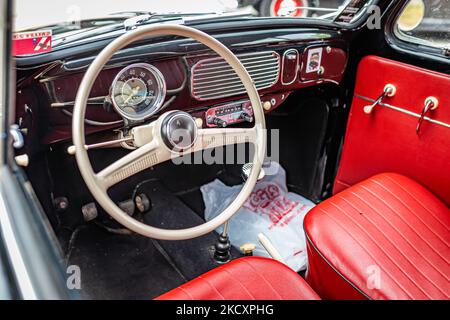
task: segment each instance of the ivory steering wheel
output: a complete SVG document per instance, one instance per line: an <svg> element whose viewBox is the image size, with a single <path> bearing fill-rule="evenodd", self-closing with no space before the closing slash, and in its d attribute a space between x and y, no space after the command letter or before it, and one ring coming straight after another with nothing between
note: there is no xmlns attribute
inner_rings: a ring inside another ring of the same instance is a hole
<svg viewBox="0 0 450 320"><path fill-rule="evenodd" d="M117 38L104 48L91 64L84 76L78 90L73 113L72 131L76 160L85 183L96 200L109 215L119 223L130 230L147 237L163 240L183 240L198 237L211 232L230 219L241 207L253 191L260 173L266 150L265 118L259 95L253 81L245 68L234 54L216 39L198 30L189 27L177 25L151 25L137 28ZM131 128L131 136L136 149L99 172L95 173L90 162L85 145L85 133L84 122L87 103L94 82L106 64L115 53L130 44L145 37L163 35L175 35L193 39L207 46L225 60L238 75L246 90L253 108L255 126L251 128L217 128L203 129L198 127L194 118L187 113L180 111L172 111L162 114L155 122ZM232 203L214 219L194 227L183 229L162 229L145 224L128 215L115 204L107 192L109 188L131 176L158 164L186 154L216 147L246 142L252 143L254 147L253 167L248 178L240 192ZM173 139L174 122L183 127L191 138L190 142L186 139Z"/></svg>

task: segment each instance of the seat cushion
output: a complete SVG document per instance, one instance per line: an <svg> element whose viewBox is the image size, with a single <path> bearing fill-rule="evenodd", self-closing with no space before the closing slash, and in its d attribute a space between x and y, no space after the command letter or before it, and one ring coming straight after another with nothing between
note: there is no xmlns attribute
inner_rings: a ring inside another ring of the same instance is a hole
<svg viewBox="0 0 450 320"><path fill-rule="evenodd" d="M359 298L382 299L450 299L450 210L446 205L430 192L415 181L397 174L380 174L345 190L322 203L309 212L305 218L304 227L307 238L309 264L306 278L309 283L323 299L354 299Z"/></svg>
<svg viewBox="0 0 450 320"><path fill-rule="evenodd" d="M304 280L304 279L291 269L284 265L272 259L253 257L245 257L228 263L210 271L203 275L157 298L157 300L281 300L316 300L320 299L317 295Z"/></svg>

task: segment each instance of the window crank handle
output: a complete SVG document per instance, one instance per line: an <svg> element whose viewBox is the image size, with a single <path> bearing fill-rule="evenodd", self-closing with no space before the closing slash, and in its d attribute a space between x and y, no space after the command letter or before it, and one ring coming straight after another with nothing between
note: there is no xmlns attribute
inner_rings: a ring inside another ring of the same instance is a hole
<svg viewBox="0 0 450 320"><path fill-rule="evenodd" d="M391 84L387 84L384 88L383 93L378 97L380 98L376 99L372 105L368 105L364 107L364 112L367 114L371 114L373 110L377 105L381 103L383 99L387 97L391 97L395 95L396 91L396 87L395 86Z"/></svg>
<svg viewBox="0 0 450 320"><path fill-rule="evenodd" d="M437 109L439 103L437 98L431 96L425 99L424 107L423 109L417 125L416 128L416 134L419 135L420 133L420 131L423 121L430 110L431 111Z"/></svg>
<svg viewBox="0 0 450 320"><path fill-rule="evenodd" d="M386 95L386 94L384 91L383 93L372 105L368 105L364 107L364 112L367 114L371 114L372 110L383 100Z"/></svg>

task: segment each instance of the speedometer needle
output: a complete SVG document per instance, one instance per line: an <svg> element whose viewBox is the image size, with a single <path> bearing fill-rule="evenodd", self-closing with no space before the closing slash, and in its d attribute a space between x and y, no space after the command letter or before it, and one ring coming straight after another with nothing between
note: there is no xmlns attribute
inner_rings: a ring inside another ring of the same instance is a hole
<svg viewBox="0 0 450 320"><path fill-rule="evenodd" d="M126 104L128 103L130 99L131 99L139 92L140 88L141 87L137 86L136 87L132 89L132 93L129 96L124 102Z"/></svg>

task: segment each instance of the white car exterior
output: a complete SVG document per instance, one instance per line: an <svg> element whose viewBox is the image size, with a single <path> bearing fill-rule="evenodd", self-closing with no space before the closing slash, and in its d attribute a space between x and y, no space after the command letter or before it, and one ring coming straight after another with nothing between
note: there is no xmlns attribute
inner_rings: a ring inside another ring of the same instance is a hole
<svg viewBox="0 0 450 320"><path fill-rule="evenodd" d="M15 15L15 30L22 30L27 28L58 23L76 21L101 17L114 13L130 11L142 11L163 13L178 12L186 13L195 12L207 13L216 12L224 12L237 9L238 3L236 0L169 0L164 1L158 0L135 0L131 1L109 0L79 0L75 1L71 0L42 0L38 1L28 0L16 0Z"/></svg>

